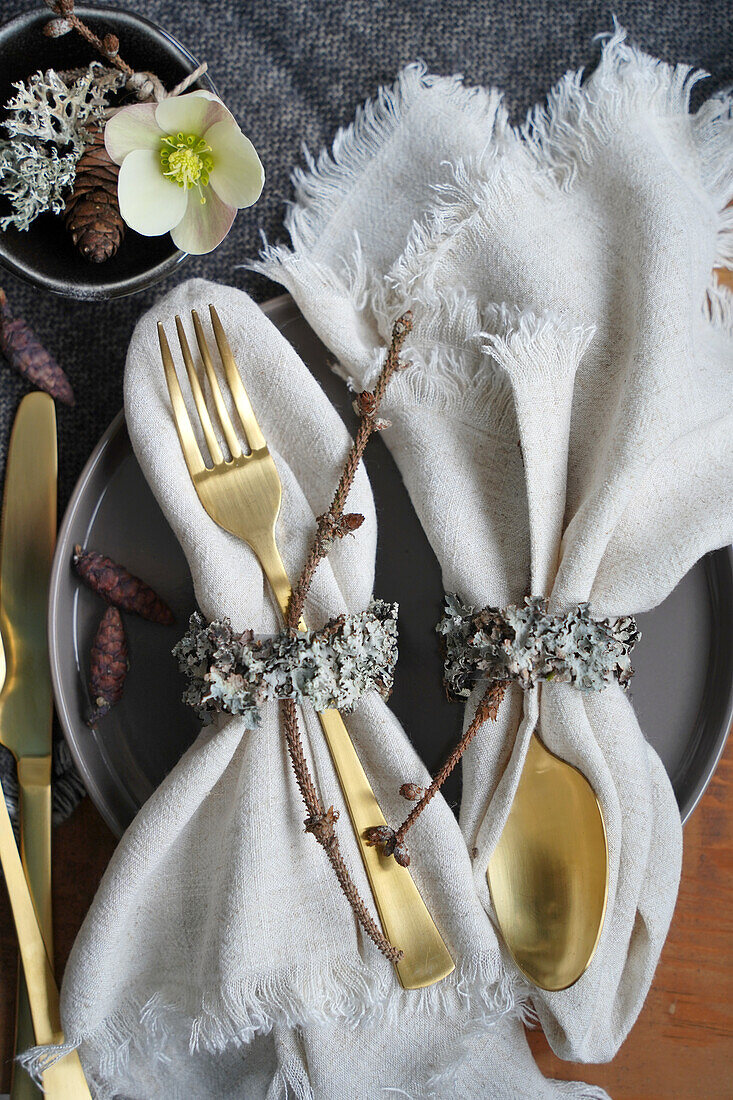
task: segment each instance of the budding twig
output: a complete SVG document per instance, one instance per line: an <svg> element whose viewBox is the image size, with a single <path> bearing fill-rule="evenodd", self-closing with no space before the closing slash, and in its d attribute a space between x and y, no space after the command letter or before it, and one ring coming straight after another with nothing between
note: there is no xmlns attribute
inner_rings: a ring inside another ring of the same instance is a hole
<svg viewBox="0 0 733 1100"><path fill-rule="evenodd" d="M286 626L296 631L317 566L327 555L335 540L357 530L364 518L354 513L344 514L344 508L366 445L373 431L379 430L376 414L389 382L396 371L402 368L400 352L412 324L412 316L408 312L395 323L387 356L373 392L359 397L360 424L347 458L329 510L318 519L314 542L291 597L286 618ZM341 853L336 830L337 811L332 807L325 808L318 793L307 763L299 727L297 707L292 699L282 701L285 736L291 762L303 800L308 812L304 827L323 847L341 887L359 923L381 952L393 963L402 958L402 952L389 942L367 908L354 883Z"/></svg>
<svg viewBox="0 0 733 1100"><path fill-rule="evenodd" d="M135 71L119 55L119 40L114 34L106 34L102 39L74 12L74 0L43 0L57 17L49 21L44 28L44 33L50 37L58 37L67 33L73 29L100 53L110 64L129 77L135 76Z"/></svg>
<svg viewBox="0 0 733 1100"><path fill-rule="evenodd" d="M465 732L429 786L422 794L404 821L396 830L383 826L373 828L367 832L367 843L376 847L386 856L392 855L402 866L409 866L410 856L405 844L405 836L451 773L475 736L486 721L496 719L498 708L508 687L508 681L492 682L487 688L478 705L472 720ZM400 791L409 799L413 792L414 784L404 784Z"/></svg>

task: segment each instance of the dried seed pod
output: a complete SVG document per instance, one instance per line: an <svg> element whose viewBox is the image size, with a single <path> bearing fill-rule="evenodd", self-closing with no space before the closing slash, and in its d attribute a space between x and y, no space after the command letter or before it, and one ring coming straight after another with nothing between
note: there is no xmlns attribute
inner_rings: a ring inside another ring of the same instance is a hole
<svg viewBox="0 0 733 1100"><path fill-rule="evenodd" d="M105 555L76 546L72 560L73 567L84 582L107 602L123 610L135 613L148 620L165 625L171 625L175 619L172 611L150 586Z"/></svg>
<svg viewBox="0 0 733 1100"><path fill-rule="evenodd" d="M0 351L11 367L35 386L46 391L57 400L71 406L75 403L72 389L68 379L63 370L40 342L26 321L21 318L15 318L8 304L5 292L0 287Z"/></svg>
<svg viewBox="0 0 733 1100"><path fill-rule="evenodd" d="M399 793L406 799L410 801L419 801L425 790L420 786L413 783L405 783L400 788Z"/></svg>
<svg viewBox="0 0 733 1100"><path fill-rule="evenodd" d="M127 643L121 616L117 608L110 606L106 610L97 630L91 652L90 691L93 701L94 709L88 720L88 725L92 727L122 698L128 667L128 654Z"/></svg>

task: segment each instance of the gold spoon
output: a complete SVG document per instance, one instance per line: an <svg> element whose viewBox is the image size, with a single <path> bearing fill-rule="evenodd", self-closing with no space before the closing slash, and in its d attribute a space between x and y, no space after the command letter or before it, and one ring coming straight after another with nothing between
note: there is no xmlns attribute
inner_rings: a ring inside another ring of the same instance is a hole
<svg viewBox="0 0 733 1100"><path fill-rule="evenodd" d="M488 864L487 877L496 916L507 947L519 968L532 983L547 991L560 991L575 983L589 966L600 938L608 897L608 844L600 805L587 779L578 770L549 751L533 733L508 820Z"/></svg>

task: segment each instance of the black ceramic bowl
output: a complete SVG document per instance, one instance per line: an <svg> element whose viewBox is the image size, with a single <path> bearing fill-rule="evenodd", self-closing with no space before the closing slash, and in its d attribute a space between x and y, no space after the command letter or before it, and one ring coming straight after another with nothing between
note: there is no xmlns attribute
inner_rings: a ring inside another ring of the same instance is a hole
<svg viewBox="0 0 733 1100"><path fill-rule="evenodd" d="M143 237L128 228L118 254L101 264L90 263L76 250L64 225L63 217L47 214L40 216L22 233L12 228L0 233L0 263L15 275L55 293L78 299L108 299L133 293L168 275L187 255L176 248L168 234L158 237ZM87 65L93 60L103 60L74 31L58 39L47 38L41 31L52 12L38 9L18 17L0 28L0 107L13 95L12 82L24 79L40 69L64 70ZM120 37L120 55L135 69L155 71L166 87L171 88L199 65L189 52L164 31L139 15L118 9L76 7L77 14L99 35L110 32ZM206 74L195 86L215 90Z"/></svg>

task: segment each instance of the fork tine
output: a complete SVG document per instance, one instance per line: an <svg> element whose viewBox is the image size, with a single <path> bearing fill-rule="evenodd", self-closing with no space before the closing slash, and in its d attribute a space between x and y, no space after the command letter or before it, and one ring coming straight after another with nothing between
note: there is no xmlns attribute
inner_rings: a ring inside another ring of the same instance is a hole
<svg viewBox="0 0 733 1100"><path fill-rule="evenodd" d="M248 396L235 362L231 349L215 307L210 304L209 309L215 337L235 405L250 447L253 451L267 448L266 441L257 421Z"/></svg>
<svg viewBox="0 0 733 1100"><path fill-rule="evenodd" d="M205 467L185 404L167 339L162 323L158 322L157 327L162 359L175 422L185 461L192 477L204 471Z"/></svg>
<svg viewBox="0 0 733 1100"><path fill-rule="evenodd" d="M242 454L242 450L225 406L218 380L215 373L209 350L200 320L196 311L192 309L192 315L196 337L208 379L217 412L229 449L232 458L239 458Z"/></svg>
<svg viewBox="0 0 733 1100"><path fill-rule="evenodd" d="M187 339L180 316L176 315L175 320L179 341L190 385L194 400L211 458L215 465L223 463L224 457L215 433L205 401L198 375L195 369Z"/></svg>

